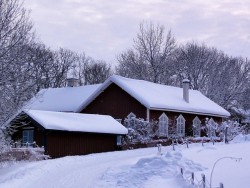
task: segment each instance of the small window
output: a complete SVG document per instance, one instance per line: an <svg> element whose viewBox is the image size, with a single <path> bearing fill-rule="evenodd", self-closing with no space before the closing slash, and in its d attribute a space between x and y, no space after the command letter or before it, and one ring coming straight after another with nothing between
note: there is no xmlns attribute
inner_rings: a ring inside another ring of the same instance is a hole
<svg viewBox="0 0 250 188"><path fill-rule="evenodd" d="M216 124L214 120L212 119L214 118L210 118L210 121L209 119L207 128L208 130L207 134L209 138L215 137L216 135L215 131L216 129Z"/></svg>
<svg viewBox="0 0 250 188"><path fill-rule="evenodd" d="M200 137L201 131L201 123L200 119L196 116L193 121L193 131L194 137Z"/></svg>
<svg viewBox="0 0 250 188"><path fill-rule="evenodd" d="M181 137L184 137L185 135L185 119L181 114L177 119L177 135Z"/></svg>
<svg viewBox="0 0 250 188"><path fill-rule="evenodd" d="M127 128L131 127L135 127L134 126L136 123L136 115L135 114L131 112L127 117Z"/></svg>
<svg viewBox="0 0 250 188"><path fill-rule="evenodd" d="M164 113L159 117L159 136L168 136L168 123L169 123L167 115Z"/></svg>
<svg viewBox="0 0 250 188"><path fill-rule="evenodd" d="M23 144L27 144L26 143L32 144L34 140L34 130L32 129L26 129L28 130L23 130L22 140Z"/></svg>
<svg viewBox="0 0 250 188"><path fill-rule="evenodd" d="M131 112L127 117L129 119L135 118L137 116L135 114Z"/></svg>
<svg viewBox="0 0 250 188"><path fill-rule="evenodd" d="M117 137L117 146L123 145L122 144L122 137L123 136L119 135Z"/></svg>

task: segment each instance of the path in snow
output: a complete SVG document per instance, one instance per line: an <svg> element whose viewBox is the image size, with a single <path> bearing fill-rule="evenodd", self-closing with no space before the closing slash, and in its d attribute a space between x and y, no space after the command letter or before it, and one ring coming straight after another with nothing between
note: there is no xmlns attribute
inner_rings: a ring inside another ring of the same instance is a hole
<svg viewBox="0 0 250 188"><path fill-rule="evenodd" d="M181 166L187 175L194 171L197 178L202 173L206 174L207 179L209 179L212 167L214 163L218 158L227 156L242 157L243 159L240 163L229 160L224 160L217 164L214 173L214 178L213 183L214 187L218 186L219 182L223 182L226 188L233 188L238 187L245 188L249 188L250 166L250 142L229 144L217 143L214 147L211 143L207 143L203 148L200 144L192 144L189 149L184 149L184 146L175 147L177 151L172 151L172 147L162 147L162 155L157 155L157 148L152 148L113 152L97 154L93 154L84 156L66 157L58 159L44 161L25 163L21 163L0 169L0 188L17 188L21 187L30 188L40 188L44 187L49 188L78 188L123 187L147 188L154 187L160 188L167 187L183 188L188 186L184 185L184 181L179 177Z"/></svg>

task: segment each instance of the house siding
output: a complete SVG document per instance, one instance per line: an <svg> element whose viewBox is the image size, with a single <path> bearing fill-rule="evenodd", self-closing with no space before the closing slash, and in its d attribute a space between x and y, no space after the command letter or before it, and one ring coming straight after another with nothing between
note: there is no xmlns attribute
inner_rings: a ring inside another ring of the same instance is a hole
<svg viewBox="0 0 250 188"><path fill-rule="evenodd" d="M144 106L125 91L120 88L120 87L113 83L109 86L97 97L84 109L80 113L100 114L106 115L110 115L116 119L124 119L131 112L132 112L138 117L146 119L147 111L145 106Z"/></svg>
<svg viewBox="0 0 250 188"><path fill-rule="evenodd" d="M46 140L47 144L46 151L49 156L50 154L50 157L54 158L73 155L83 155L93 153L112 151L116 150L116 135L106 134L84 133L75 132L55 131L48 131L46 135Z"/></svg>
<svg viewBox="0 0 250 188"><path fill-rule="evenodd" d="M28 117L27 118L32 121L27 125L23 127L19 127L12 137L13 141L21 141L23 132L23 129L28 128L34 130L34 140L39 147L43 146L45 150L45 154L49 155L50 157L55 158L73 155L82 155L94 153L113 151L117 149L116 140L117 135L115 134L88 133L84 132L59 131L55 130L46 130L39 124L35 121ZM28 123L27 119L26 120Z"/></svg>
<svg viewBox="0 0 250 188"><path fill-rule="evenodd" d="M169 120L170 127L176 124L176 120L181 113L183 117L184 117L186 121L185 122L185 135L188 136L193 136L193 132L192 127L194 118L197 116L200 120L202 125L204 125L206 120L206 118L213 118L215 122L220 123L222 122L222 118L218 117L202 115L192 114L186 113L174 112L166 111L150 110L150 119L158 121L160 116L164 113L168 116ZM204 136L206 135L201 135Z"/></svg>

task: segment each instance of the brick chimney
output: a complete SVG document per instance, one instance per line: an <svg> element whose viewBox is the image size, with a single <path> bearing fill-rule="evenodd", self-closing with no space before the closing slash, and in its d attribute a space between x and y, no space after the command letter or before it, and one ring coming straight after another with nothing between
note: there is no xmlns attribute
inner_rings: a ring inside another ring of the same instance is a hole
<svg viewBox="0 0 250 188"><path fill-rule="evenodd" d="M78 84L78 79L74 78L67 78L67 87L76 87L80 84Z"/></svg>
<svg viewBox="0 0 250 188"><path fill-rule="evenodd" d="M183 85L183 98L188 104L189 102L189 87L190 81L187 79L185 79L182 81Z"/></svg>

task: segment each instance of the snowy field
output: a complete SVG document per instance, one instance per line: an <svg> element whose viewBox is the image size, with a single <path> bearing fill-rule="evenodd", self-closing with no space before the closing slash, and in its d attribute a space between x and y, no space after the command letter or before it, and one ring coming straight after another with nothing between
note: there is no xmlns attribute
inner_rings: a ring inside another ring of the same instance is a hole
<svg viewBox="0 0 250 188"><path fill-rule="evenodd" d="M225 188L250 188L250 142L245 140L247 137L239 137L236 141L226 145L223 143L217 143L214 145L211 143L206 143L203 148L201 144L190 144L188 149L183 145L177 146L174 152L171 147L162 147L162 154L160 155L157 148L153 148L130 150L88 155L84 156L66 157L58 159L35 162L25 162L19 163L9 166L0 167L0 188L17 188L21 187L28 188L90 188L112 187L143 188L149 188L153 187L162 188L183 188L192 187L183 180L180 174L180 168L184 168L184 176L188 178L193 171L195 175L195 184L201 180L201 174L205 174L209 184L211 171L216 160L225 157L233 157L242 158L241 162L227 158L220 160L216 165L214 169L212 181L212 188L219 187L219 183L222 182Z"/></svg>

